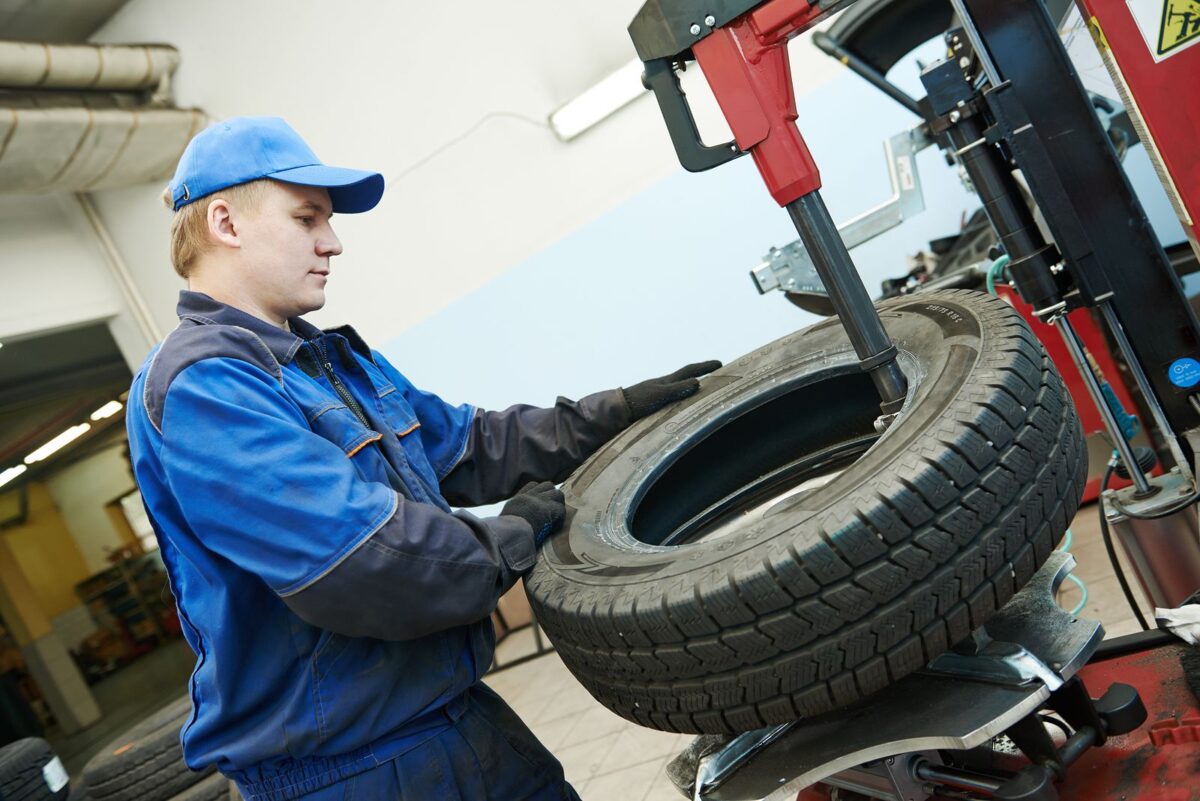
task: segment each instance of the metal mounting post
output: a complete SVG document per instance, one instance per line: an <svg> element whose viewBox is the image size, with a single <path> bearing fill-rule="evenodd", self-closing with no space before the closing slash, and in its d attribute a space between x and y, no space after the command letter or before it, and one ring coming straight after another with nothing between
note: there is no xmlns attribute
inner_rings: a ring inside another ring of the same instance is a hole
<svg viewBox="0 0 1200 801"><path fill-rule="evenodd" d="M1083 346L1064 312L1053 319L1079 371L1108 432L1113 444L1137 489L1137 496L1147 496L1157 491L1150 483L1132 451L1132 447L1125 437L1120 425L1115 416L1084 353Z"/></svg>
<svg viewBox="0 0 1200 801"><path fill-rule="evenodd" d="M881 409L884 416L895 414L902 407L907 391L907 381L896 360L897 351L887 334L833 220L818 191L813 191L785 205L797 229L864 370L869 373L881 398Z"/></svg>
<svg viewBox="0 0 1200 801"><path fill-rule="evenodd" d="M1118 318L1111 302L1105 301L1099 306L1111 333L1138 387L1159 431L1166 443L1180 471L1187 476L1192 477L1192 466L1183 452L1176 435L1158 400L1154 389L1146 375Z"/></svg>
<svg viewBox="0 0 1200 801"><path fill-rule="evenodd" d="M915 155L934 143L926 126L924 122L916 127L899 132L883 142L892 194L886 201L839 225L838 232L847 249L851 250L897 226L925 210L925 202ZM803 241L798 239L778 248L772 247L761 263L751 271L751 276L760 295L778 288L790 295L801 294L812 299L812 307L804 309L827 315L835 313L828 306L827 295Z"/></svg>

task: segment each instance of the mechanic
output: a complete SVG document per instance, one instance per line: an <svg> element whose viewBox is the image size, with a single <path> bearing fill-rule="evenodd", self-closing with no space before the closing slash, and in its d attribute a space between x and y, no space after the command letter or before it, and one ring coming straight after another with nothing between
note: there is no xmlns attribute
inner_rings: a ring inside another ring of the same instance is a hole
<svg viewBox="0 0 1200 801"><path fill-rule="evenodd" d="M641 417L698 391L698 377L720 366L716 361L690 366L666 377L541 408L517 405L499 413L449 404L413 385L348 326L322 332L299 316L323 307L331 259L343 251L329 221L332 213L362 213L377 205L384 188L381 174L324 166L283 119L233 118L199 132L186 149L163 197L174 211L171 261L188 284L178 303L179 325L154 349L134 379L126 415L134 473L159 542L185 636L198 657L189 687L194 709L181 734L186 762L195 769L212 764L236 782L247 801L295 799L411 799L415 801L577 799L559 764L501 699L479 680L493 662L494 634L490 617L501 595L534 566L539 545L564 522L564 497L555 487L604 442ZM480 518L451 508L506 500L498 517Z"/></svg>

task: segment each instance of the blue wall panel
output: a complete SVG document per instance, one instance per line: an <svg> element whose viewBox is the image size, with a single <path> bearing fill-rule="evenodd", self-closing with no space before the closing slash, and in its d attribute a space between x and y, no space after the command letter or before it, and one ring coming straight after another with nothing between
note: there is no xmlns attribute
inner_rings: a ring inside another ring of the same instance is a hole
<svg viewBox="0 0 1200 801"><path fill-rule="evenodd" d="M574 396L660 374L689 361L712 358L731 359L817 319L791 306L780 293L758 296L747 273L771 247L796 238L787 215L769 197L749 157L702 174L679 171L387 343L381 348L413 381L455 402L467 401L495 409L519 401L546 405L558 394ZM889 190L881 140L915 123L913 116L849 73L799 99L800 121L823 173L825 198L836 220L848 218L886 199ZM932 148L919 158L930 210L853 252L870 292L877 293L880 279L904 273L903 256L925 247L929 239L957 232L962 215L978 205Z"/></svg>

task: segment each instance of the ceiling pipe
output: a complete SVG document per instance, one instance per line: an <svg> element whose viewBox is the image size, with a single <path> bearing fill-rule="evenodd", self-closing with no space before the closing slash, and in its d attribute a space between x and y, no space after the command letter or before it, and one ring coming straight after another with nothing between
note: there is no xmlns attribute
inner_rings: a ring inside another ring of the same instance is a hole
<svg viewBox="0 0 1200 801"><path fill-rule="evenodd" d="M171 78L180 61L178 51L167 45L69 45L0 41L0 192L84 192L167 180L189 140L210 121L202 110L172 108Z"/></svg>
<svg viewBox="0 0 1200 801"><path fill-rule="evenodd" d="M177 109L5 108L0 97L0 192L27 192L91 191L168 180L189 140L208 123L208 118L202 111Z"/></svg>
<svg viewBox="0 0 1200 801"><path fill-rule="evenodd" d="M152 347L162 340L163 336L123 257L114 242L103 220L88 194L76 191L73 195L92 229L112 275L122 294L132 317L148 347Z"/></svg>
<svg viewBox="0 0 1200 801"><path fill-rule="evenodd" d="M157 93L169 92L169 78L180 63L180 57L176 48L165 45L55 45L43 43L0 41L0 88L15 90L28 89L48 89L106 91L140 91L153 90Z"/></svg>

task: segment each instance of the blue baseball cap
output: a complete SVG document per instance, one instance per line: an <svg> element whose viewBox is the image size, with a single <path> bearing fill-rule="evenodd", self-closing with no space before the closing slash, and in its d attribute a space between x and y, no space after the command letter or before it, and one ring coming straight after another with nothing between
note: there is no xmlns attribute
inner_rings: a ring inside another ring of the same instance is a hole
<svg viewBox="0 0 1200 801"><path fill-rule="evenodd" d="M276 117L234 117L214 124L197 134L185 148L169 187L175 210L222 189L264 178L290 183L327 188L335 213L358 213L368 211L378 203L384 190L384 178L380 173L330 166L322 163L302 139L283 119Z"/></svg>

